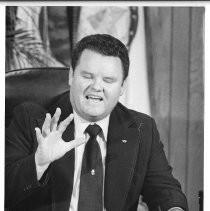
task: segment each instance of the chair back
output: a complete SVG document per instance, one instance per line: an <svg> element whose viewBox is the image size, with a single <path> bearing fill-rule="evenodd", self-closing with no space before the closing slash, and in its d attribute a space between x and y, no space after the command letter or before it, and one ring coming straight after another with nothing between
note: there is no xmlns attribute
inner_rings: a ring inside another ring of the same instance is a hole
<svg viewBox="0 0 210 211"><path fill-rule="evenodd" d="M34 102L39 104L47 108L53 101L59 95L69 90L68 80L69 72L69 67L47 67L45 68L31 68L15 70L10 72L6 72L5 87L5 126L8 126L13 116L12 112L15 106L26 101Z"/></svg>

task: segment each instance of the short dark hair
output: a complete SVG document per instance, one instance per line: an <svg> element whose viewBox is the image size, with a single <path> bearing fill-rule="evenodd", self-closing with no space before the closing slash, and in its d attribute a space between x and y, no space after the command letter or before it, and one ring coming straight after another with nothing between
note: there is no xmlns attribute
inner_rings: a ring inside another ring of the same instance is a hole
<svg viewBox="0 0 210 211"><path fill-rule="evenodd" d="M129 60L128 51L126 47L121 41L110 35L106 34L93 34L95 35L90 35L83 38L76 44L72 54L72 65L73 71L74 71L77 65L81 55L84 50L87 49L92 50L99 53L103 55L110 56L119 57L121 61L123 68L123 81L127 78L129 70L129 66L130 62Z"/></svg>

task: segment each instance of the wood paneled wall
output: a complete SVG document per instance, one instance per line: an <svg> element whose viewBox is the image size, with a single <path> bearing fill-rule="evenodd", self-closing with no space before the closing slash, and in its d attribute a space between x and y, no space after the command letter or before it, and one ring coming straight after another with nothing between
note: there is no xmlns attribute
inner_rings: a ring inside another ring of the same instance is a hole
<svg viewBox="0 0 210 211"><path fill-rule="evenodd" d="M151 107L152 115L156 120L161 137L161 139L165 146L165 151L169 161L174 170L174 176L178 178L181 183L184 192L186 193L190 211L199 211L198 191L203 189L203 151L204 139L203 135L204 105L204 85L203 64L204 8L198 7L149 7L145 9L146 33L148 64L149 84L151 100Z"/></svg>

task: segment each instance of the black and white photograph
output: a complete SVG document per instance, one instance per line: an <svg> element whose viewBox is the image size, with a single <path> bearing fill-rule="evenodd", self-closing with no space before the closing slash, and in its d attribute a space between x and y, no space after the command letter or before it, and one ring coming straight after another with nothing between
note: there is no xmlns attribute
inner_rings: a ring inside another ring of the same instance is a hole
<svg viewBox="0 0 210 211"><path fill-rule="evenodd" d="M4 59L5 97L4 124L4 165L4 195L2 210L9 211L204 211L204 199L207 200L204 190L204 142L204 131L205 73L204 68L206 19L205 18L206 8L204 4L180 5L156 5L132 3L108 3L104 4L97 2L66 4L30 4L26 1L25 4L5 4L5 55Z"/></svg>

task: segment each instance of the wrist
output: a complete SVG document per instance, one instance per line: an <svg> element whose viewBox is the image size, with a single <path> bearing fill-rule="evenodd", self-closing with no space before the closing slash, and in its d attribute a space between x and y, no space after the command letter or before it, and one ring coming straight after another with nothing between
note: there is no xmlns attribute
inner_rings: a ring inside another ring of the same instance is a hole
<svg viewBox="0 0 210 211"><path fill-rule="evenodd" d="M46 155L43 154L45 153L41 152L43 151L38 148L40 147L38 147L35 153L35 160L36 166L37 166L41 168L46 168L50 165L50 161L46 159Z"/></svg>
<svg viewBox="0 0 210 211"><path fill-rule="evenodd" d="M42 176L50 164L51 163L43 163L40 159L38 154L36 151L35 156L35 163L37 175L37 180L40 180Z"/></svg>

